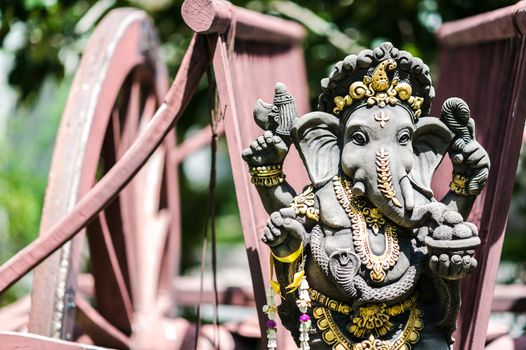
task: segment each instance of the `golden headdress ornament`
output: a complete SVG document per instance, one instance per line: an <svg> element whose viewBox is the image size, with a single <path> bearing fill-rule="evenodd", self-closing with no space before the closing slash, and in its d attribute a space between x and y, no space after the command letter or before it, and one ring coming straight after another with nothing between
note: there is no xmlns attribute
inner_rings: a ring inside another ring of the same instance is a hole
<svg viewBox="0 0 526 350"><path fill-rule="evenodd" d="M337 63L328 78L322 80L322 86L323 92L320 96L319 103L320 110L339 115L346 108L354 109L365 104L371 106L376 105L382 108L388 105L395 106L398 102L413 111L415 120L429 111L431 100L434 96L434 90L432 86L428 67L419 59L404 51L400 51L389 43L384 43L373 50L365 50L356 55L347 56L344 60Z"/></svg>

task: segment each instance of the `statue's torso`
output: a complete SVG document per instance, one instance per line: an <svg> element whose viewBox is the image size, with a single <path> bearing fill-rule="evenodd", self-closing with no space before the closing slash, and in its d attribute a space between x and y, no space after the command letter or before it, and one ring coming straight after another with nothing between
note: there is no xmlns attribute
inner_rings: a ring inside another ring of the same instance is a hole
<svg viewBox="0 0 526 350"><path fill-rule="evenodd" d="M336 198L332 187L329 183L316 193L320 208L320 218L319 225L323 234L320 246L324 252L326 257L330 257L339 250L346 249L358 255L353 242L353 231L350 219ZM395 264L386 273L385 278L381 281L373 281L370 277L370 272L361 262L357 274L375 288L390 285L400 280L407 272L411 265L415 264L418 258L415 254L415 243L411 231L396 227L396 235L399 251ZM334 279L314 278L309 281L312 288L325 292L337 299L351 303L355 301L349 294L341 291ZM367 225L366 238L373 254L379 256L385 253L386 247L386 225L376 233ZM312 254L307 263L307 276L320 274L320 265L325 264L316 258L320 254ZM395 225L391 221L388 225Z"/></svg>

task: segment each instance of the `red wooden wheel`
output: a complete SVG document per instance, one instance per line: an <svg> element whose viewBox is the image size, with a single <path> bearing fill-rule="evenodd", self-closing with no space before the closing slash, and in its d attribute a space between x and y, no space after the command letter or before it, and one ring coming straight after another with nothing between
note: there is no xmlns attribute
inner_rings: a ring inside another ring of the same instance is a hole
<svg viewBox="0 0 526 350"><path fill-rule="evenodd" d="M121 348L142 348L155 336L156 346L175 348L173 335L176 321L171 319L172 301L171 281L177 265L176 254L179 248L179 231L177 193L177 169L171 162L175 139L173 129L164 142L121 193L98 216L85 230L48 259L35 270L29 332L72 340L91 341L97 345ZM158 42L151 22L143 12L130 9L118 9L113 11L99 24L88 43L72 86L56 142L41 223L41 232L45 232L70 210L74 205L123 154L145 127L162 101L167 90L166 70L158 55ZM89 251L89 275L80 275L82 262L86 259L84 251ZM83 249L84 235L88 244ZM83 294L90 297L90 302L83 298Z"/></svg>

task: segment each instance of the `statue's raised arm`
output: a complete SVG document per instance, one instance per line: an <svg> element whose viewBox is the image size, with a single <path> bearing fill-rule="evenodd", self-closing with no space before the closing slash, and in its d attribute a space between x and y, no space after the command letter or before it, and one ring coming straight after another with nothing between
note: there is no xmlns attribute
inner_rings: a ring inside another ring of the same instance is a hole
<svg viewBox="0 0 526 350"><path fill-rule="evenodd" d="M269 214L290 205L295 195L293 188L286 182L283 170L283 163L287 154L292 141L291 136L291 129L298 116L294 99L287 90L284 84L277 82L272 105L258 99L254 111L254 121L265 131L242 152L242 157L248 164L252 182L256 187L265 208Z"/></svg>

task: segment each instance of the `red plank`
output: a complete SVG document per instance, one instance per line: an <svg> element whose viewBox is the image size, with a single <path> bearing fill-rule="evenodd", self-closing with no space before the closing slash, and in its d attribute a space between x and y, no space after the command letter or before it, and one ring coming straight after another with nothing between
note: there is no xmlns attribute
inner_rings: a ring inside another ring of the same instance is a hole
<svg viewBox="0 0 526 350"><path fill-rule="evenodd" d="M480 43L511 38L522 34L526 34L526 1L521 1L514 5L497 10L460 20L449 22L443 25L438 32L437 36L441 44L452 47L455 46L461 46L472 45Z"/></svg>
<svg viewBox="0 0 526 350"><path fill-rule="evenodd" d="M268 281L268 247L261 242L260 237L268 216L264 209L248 174L247 167L240 155L243 149L248 146L253 139L264 132L256 126L252 116L253 108L258 97L268 101L272 101L275 83L279 81L284 82L296 99L299 114L307 112L308 106L305 71L300 46L279 46L267 43L236 42L234 50L228 47L226 41L221 37L214 56L214 67L217 83L217 89L220 101L220 110L224 112L225 130L241 219L256 303L258 311L266 303L265 286ZM295 151L291 150L285 163L285 171L292 186L299 190L308 182L301 160ZM282 327L278 333L280 348L288 350L292 338ZM265 331L265 314L258 312L262 335Z"/></svg>
<svg viewBox="0 0 526 350"><path fill-rule="evenodd" d="M479 225L479 235L482 242L476 253L478 267L474 272L462 281L462 302L455 348L464 350L483 349L491 308L491 303L501 253L508 213L521 145L526 112L526 81L525 68L526 40L520 37L476 45L460 47L443 46L440 58L441 75L434 107L439 107L446 97L455 96L463 98L469 104L472 116L477 124L477 139L487 150L492 162L492 166L486 188L477 199L469 220ZM451 171L443 167L436 176L435 193L440 198L439 192L447 191Z"/></svg>
<svg viewBox="0 0 526 350"><path fill-rule="evenodd" d="M503 312L526 313L526 285L512 284L514 285L496 285L492 302L492 312Z"/></svg>
<svg viewBox="0 0 526 350"><path fill-rule="evenodd" d="M226 44L221 37L217 43L213 60L214 70L217 81L217 89L221 105L220 110L225 112L225 126L234 180L236 185L236 192L237 200L240 205L240 212L243 231L253 285L255 299L259 311L266 302L264 278L262 274L263 268L261 264L264 255L267 250L260 241L254 202L260 199L254 197L251 181L245 175L245 166L241 161L239 156L240 152L245 146L243 142L245 138L240 132L240 116L237 111L237 96L235 96ZM263 313L258 313L260 320L260 325L262 328L265 322Z"/></svg>
<svg viewBox="0 0 526 350"><path fill-rule="evenodd" d="M175 295L178 304L184 306L194 306L200 303L211 304L214 302L214 292L210 286L208 285L203 286L203 296L200 295L201 283L200 279L195 277L179 276L173 280ZM218 291L219 304L227 305L248 306L255 306L254 296L252 290L248 290L238 287L227 287Z"/></svg>
<svg viewBox="0 0 526 350"><path fill-rule="evenodd" d="M0 332L0 350L11 350L15 349L20 350L36 350L34 349L43 350L104 350L105 348L70 342L27 333L24 334L12 332Z"/></svg>

